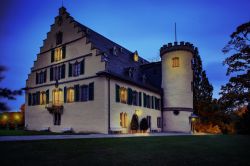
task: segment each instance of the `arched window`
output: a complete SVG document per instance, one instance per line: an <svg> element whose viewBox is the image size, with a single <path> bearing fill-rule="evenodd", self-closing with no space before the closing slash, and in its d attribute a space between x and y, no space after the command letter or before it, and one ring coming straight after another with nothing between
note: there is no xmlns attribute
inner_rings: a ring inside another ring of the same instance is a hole
<svg viewBox="0 0 250 166"><path fill-rule="evenodd" d="M60 89L56 89L52 91L52 96L53 102L52 100L53 105L59 106L60 105L63 103L62 96L62 90Z"/></svg>
<svg viewBox="0 0 250 166"><path fill-rule="evenodd" d="M128 126L128 122L127 113L125 113L121 112L120 115L120 126L124 128L127 128Z"/></svg>
<svg viewBox="0 0 250 166"><path fill-rule="evenodd" d="M179 67L180 66L179 61L179 57L175 57L173 58L172 59L172 67Z"/></svg>

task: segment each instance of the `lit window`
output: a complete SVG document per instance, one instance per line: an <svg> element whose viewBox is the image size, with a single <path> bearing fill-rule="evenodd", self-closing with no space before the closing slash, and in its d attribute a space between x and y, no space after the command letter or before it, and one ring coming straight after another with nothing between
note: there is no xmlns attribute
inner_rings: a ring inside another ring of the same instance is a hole
<svg viewBox="0 0 250 166"><path fill-rule="evenodd" d="M42 105L46 104L46 92L41 92L40 95L40 105Z"/></svg>
<svg viewBox="0 0 250 166"><path fill-rule="evenodd" d="M122 113L124 112L120 113L120 126L124 128L125 128L129 127L126 125L128 124L127 113Z"/></svg>
<svg viewBox="0 0 250 166"><path fill-rule="evenodd" d="M139 58L138 53L136 50L133 57L133 60L136 62L138 62Z"/></svg>
<svg viewBox="0 0 250 166"><path fill-rule="evenodd" d="M68 88L67 91L67 102L74 102L74 88Z"/></svg>
<svg viewBox="0 0 250 166"><path fill-rule="evenodd" d="M52 96L53 98L53 105L59 106L60 105L63 103L62 100L63 102L62 97L62 90L60 89L56 89L58 90L53 90Z"/></svg>
<svg viewBox="0 0 250 166"><path fill-rule="evenodd" d="M62 48L60 47L61 48L57 48L55 49L54 58L55 61L59 61L62 60Z"/></svg>
<svg viewBox="0 0 250 166"><path fill-rule="evenodd" d="M175 57L173 58L172 59L172 67L179 67L179 57Z"/></svg>
<svg viewBox="0 0 250 166"><path fill-rule="evenodd" d="M120 89L120 102L123 103L127 103L127 89L122 87Z"/></svg>

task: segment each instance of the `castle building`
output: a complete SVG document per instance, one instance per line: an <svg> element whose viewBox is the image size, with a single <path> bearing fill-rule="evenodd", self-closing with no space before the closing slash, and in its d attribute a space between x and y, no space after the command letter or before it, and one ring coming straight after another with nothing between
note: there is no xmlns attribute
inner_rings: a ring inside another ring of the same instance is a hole
<svg viewBox="0 0 250 166"><path fill-rule="evenodd" d="M190 116L193 111L193 97L192 84L193 78L192 59L197 50L193 45L187 42L183 42L165 45L161 47L160 52L161 61L151 63L139 56L137 51L132 52L99 34L91 29L74 20L66 10L66 8L62 7L59 10L59 15L55 17L55 22L51 26L51 30L47 33L47 37L44 41L36 60L26 81L26 97L25 125L28 130L40 130L49 129L54 132L62 132L71 128L74 132L117 133L129 133L131 130L130 126L132 117L137 115L139 122L145 117L149 127L148 132L190 132Z"/></svg>

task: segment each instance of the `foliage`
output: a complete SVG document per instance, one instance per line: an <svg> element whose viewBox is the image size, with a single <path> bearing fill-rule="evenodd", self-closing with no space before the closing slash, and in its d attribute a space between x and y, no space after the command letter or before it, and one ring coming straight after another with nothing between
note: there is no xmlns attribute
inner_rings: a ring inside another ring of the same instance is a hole
<svg viewBox="0 0 250 166"><path fill-rule="evenodd" d="M226 54L230 54L230 56L225 59L223 63L225 65L228 67L227 71L227 75L231 75L231 77L226 85L222 86L220 94L223 96L219 99L223 105L223 106L226 111L232 111L249 103L250 93L249 95L250 83L250 37L249 39L250 31L250 22L241 25L237 27L236 31L231 34L231 39L226 46L221 50Z"/></svg>
<svg viewBox="0 0 250 166"><path fill-rule="evenodd" d="M140 130L146 131L148 128L148 123L146 118L143 118L140 123Z"/></svg>
<svg viewBox="0 0 250 166"><path fill-rule="evenodd" d="M212 102L213 88L208 79L205 72L202 67L202 62L199 54L198 51L194 54L193 63L193 68L194 76L193 87L194 113L198 115L199 116L205 111L211 109L207 106L210 106Z"/></svg>
<svg viewBox="0 0 250 166"><path fill-rule="evenodd" d="M13 100L17 99L14 97L17 95L22 95L22 90L11 90L7 88L0 88L0 99L4 99L5 98L9 100ZM8 111L10 109L5 102L1 101L0 102L0 111ZM6 72L6 68L4 66L0 66L0 83L4 78L5 77L1 75L5 70Z"/></svg>
<svg viewBox="0 0 250 166"><path fill-rule="evenodd" d="M131 130L138 130L139 126L138 116L135 114L132 116L131 125Z"/></svg>
<svg viewBox="0 0 250 166"><path fill-rule="evenodd" d="M250 105L248 105L247 111L240 117L239 121L236 122L237 133L238 132L240 134L250 134L250 108L249 110Z"/></svg>

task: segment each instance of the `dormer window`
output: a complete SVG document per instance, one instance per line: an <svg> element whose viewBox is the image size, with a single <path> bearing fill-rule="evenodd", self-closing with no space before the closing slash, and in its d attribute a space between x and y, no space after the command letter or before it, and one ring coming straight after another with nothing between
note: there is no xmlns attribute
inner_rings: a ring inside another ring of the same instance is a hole
<svg viewBox="0 0 250 166"><path fill-rule="evenodd" d="M175 57L173 58L172 59L172 67L179 67L180 66L179 61L179 57Z"/></svg>
<svg viewBox="0 0 250 166"><path fill-rule="evenodd" d="M143 74L142 78L142 82L145 83L146 83L147 78L145 74Z"/></svg>
<svg viewBox="0 0 250 166"><path fill-rule="evenodd" d="M133 78L133 69L131 68L129 68L128 73L130 78Z"/></svg>
<svg viewBox="0 0 250 166"><path fill-rule="evenodd" d="M62 32L58 32L56 35L56 45L62 44L63 34Z"/></svg>
<svg viewBox="0 0 250 166"><path fill-rule="evenodd" d="M135 51L133 56L133 60L134 62L138 62L139 58L138 53L139 52Z"/></svg>
<svg viewBox="0 0 250 166"><path fill-rule="evenodd" d="M113 54L113 55L117 55L117 49L115 45L112 50Z"/></svg>

